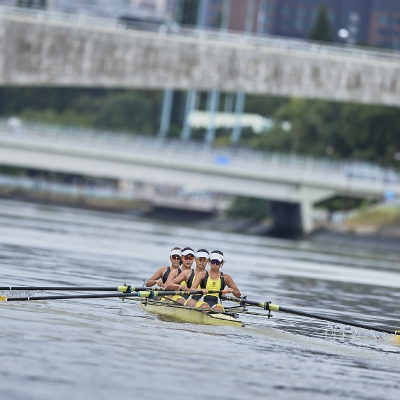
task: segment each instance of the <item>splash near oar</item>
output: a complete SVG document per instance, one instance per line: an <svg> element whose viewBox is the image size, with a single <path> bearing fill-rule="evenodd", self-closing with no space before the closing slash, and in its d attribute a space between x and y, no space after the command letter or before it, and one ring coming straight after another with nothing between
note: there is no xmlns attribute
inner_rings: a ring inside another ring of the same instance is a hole
<svg viewBox="0 0 400 400"><path fill-rule="evenodd" d="M301 311L288 308L273 304L269 302L258 302L245 299L235 298L226 296L222 296L222 300L227 300L239 303L242 305L250 305L259 307L264 309L268 311L278 311L292 314L316 319L355 327L394 335L400 335L400 330L398 330L387 328L382 328L359 323L339 319ZM270 315L268 313L268 318Z"/></svg>

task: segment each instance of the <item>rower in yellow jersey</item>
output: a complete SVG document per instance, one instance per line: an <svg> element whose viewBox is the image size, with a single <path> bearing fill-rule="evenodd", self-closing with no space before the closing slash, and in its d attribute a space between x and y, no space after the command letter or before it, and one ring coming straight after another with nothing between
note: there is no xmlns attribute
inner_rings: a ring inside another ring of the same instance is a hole
<svg viewBox="0 0 400 400"><path fill-rule="evenodd" d="M183 269L180 275L179 275L174 279L170 281L166 288L173 290L186 290L189 288L194 287L192 284L198 274L205 270L209 257L209 252L205 249L199 249L194 255L192 254L187 255L191 257L192 264L195 257L196 262L196 266L194 270L190 268L191 269ZM195 306L197 301L201 298L201 295L192 295L189 299L189 295L183 295L185 296L175 297L174 295L173 299L177 302L191 307ZM183 256L183 262L185 263L185 256Z"/></svg>
<svg viewBox="0 0 400 400"><path fill-rule="evenodd" d="M222 273L220 270L224 263L224 257L222 252L218 250L213 250L210 255L210 267L209 272L205 270L196 275L196 278L193 283L193 287L196 288L199 284L204 294L203 300L198 300L195 305L198 308L211 309L217 312L224 312L224 308L220 301L220 294L216 293L212 293L208 294L208 291L222 291L228 285L227 293L232 293L236 298L241 296L240 290L237 287L230 275Z"/></svg>
<svg viewBox="0 0 400 400"><path fill-rule="evenodd" d="M145 284L146 287L150 287L156 285L162 287L182 272L180 267L181 263L181 258L182 252L180 247L174 247L170 252L170 258L171 266L167 267L162 267L157 270L150 279L147 280Z"/></svg>

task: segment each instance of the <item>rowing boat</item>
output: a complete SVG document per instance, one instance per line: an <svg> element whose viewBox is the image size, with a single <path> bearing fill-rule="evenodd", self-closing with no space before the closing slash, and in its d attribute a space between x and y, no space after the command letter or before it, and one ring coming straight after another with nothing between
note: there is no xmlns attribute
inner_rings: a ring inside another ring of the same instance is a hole
<svg viewBox="0 0 400 400"><path fill-rule="evenodd" d="M243 327L244 323L231 314L225 313L208 312L203 309L190 308L176 303L168 303L157 300L145 299L140 304L141 308L146 311L164 316L167 316L175 318L179 320L196 324Z"/></svg>
<svg viewBox="0 0 400 400"><path fill-rule="evenodd" d="M15 291L59 290L64 291L116 291L120 293L96 294L52 295L22 297L4 296L0 295L0 302L52 300L87 299L104 298L113 298L118 297L124 300L132 300L137 299L143 302L140 305L144 310L158 314L172 317L176 319L199 324L216 325L235 326L239 327L244 325L232 311L250 314L245 307L250 306L258 307L268 312L268 314L250 313L253 315L263 315L268 318L272 316L270 311L278 311L319 320L332 322L335 324L346 325L363 329L384 333L390 335L396 345L400 345L400 329L395 329L387 327L379 327L353 321L348 321L337 318L326 316L280 306L270 302L249 300L245 297L240 298L224 296L225 291L216 292L210 291L208 293L220 293L223 300L239 303L241 306L229 307L230 312L218 313L201 309L189 308L173 302L164 302L155 299L159 296L190 295L203 295L202 291L193 292L183 291L153 290L124 285L116 287L61 287L44 287L34 286L14 287L8 286L4 287L0 287L0 290Z"/></svg>

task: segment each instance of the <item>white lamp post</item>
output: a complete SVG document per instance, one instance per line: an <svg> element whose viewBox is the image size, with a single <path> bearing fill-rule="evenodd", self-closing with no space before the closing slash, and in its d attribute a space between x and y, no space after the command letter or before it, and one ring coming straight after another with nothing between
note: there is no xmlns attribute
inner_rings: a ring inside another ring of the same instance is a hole
<svg viewBox="0 0 400 400"><path fill-rule="evenodd" d="M348 29L343 28L339 30L337 34L338 34L339 38L343 40L346 44L348 44L349 36L350 38L350 33Z"/></svg>

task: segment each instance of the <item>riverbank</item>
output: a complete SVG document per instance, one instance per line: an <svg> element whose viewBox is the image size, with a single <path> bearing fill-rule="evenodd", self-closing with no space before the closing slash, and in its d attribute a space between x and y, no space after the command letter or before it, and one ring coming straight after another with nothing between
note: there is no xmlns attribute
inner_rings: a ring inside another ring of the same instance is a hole
<svg viewBox="0 0 400 400"><path fill-rule="evenodd" d="M141 214L149 211L150 209L149 205L143 202L134 200L103 198L94 197L72 196L67 194L63 194L35 191L31 191L22 189L8 188L0 188L0 199L14 200L19 201L50 205L62 206L75 208L92 210L118 213Z"/></svg>
<svg viewBox="0 0 400 400"><path fill-rule="evenodd" d="M185 225L202 229L215 230L223 232L239 233L262 236L271 236L272 221L266 220L259 222L250 221L245 219L234 219L219 215L208 213L185 212L180 210L154 209L148 204L139 201L75 197L66 195L42 193L11 189L0 188L0 199L4 199L48 205L60 206L121 214L133 215L146 219L173 221ZM290 239L311 241L318 243L370 248L382 251L388 250L400 252L400 223L366 224L359 220L355 224L352 220L339 223L319 222L319 228L310 235L293 237Z"/></svg>
<svg viewBox="0 0 400 400"><path fill-rule="evenodd" d="M394 200L391 202L377 204L370 207L362 207L358 212L356 211L352 217L347 219L340 223L327 223L326 226L327 230L341 235L345 234L360 237L371 237L396 240L400 241L400 204L398 200Z"/></svg>

